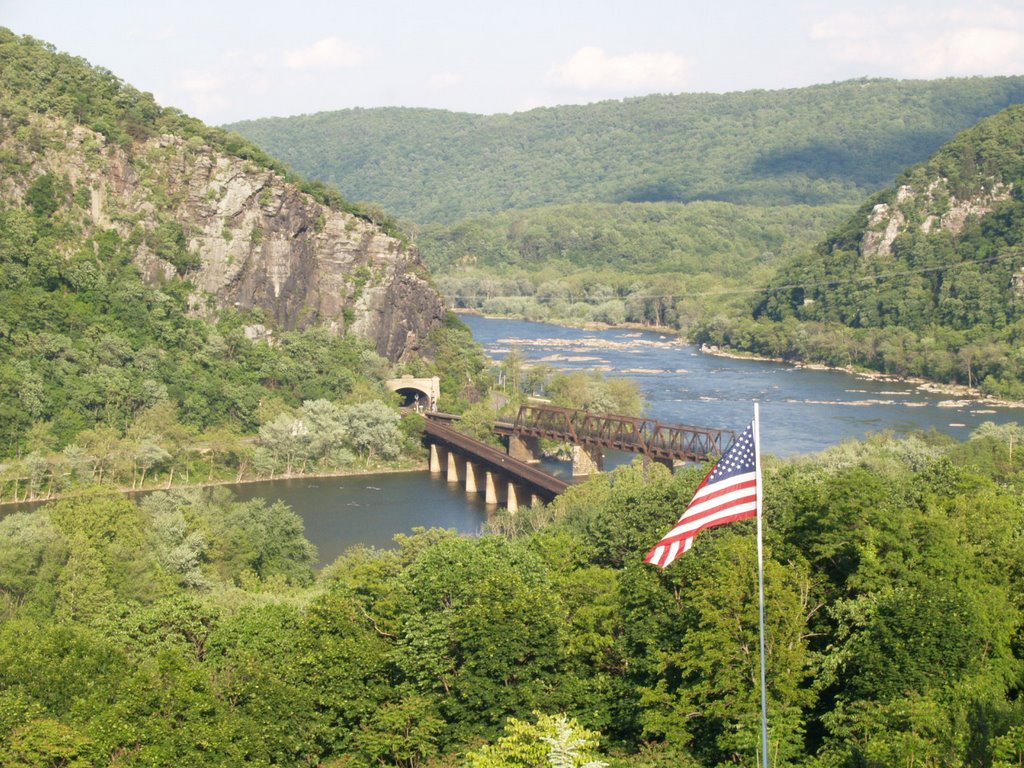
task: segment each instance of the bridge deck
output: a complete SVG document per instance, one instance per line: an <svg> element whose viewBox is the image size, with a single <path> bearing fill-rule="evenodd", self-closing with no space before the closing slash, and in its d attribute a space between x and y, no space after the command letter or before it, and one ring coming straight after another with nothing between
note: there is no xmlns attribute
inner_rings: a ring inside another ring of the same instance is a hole
<svg viewBox="0 0 1024 768"><path fill-rule="evenodd" d="M533 488L548 501L565 491L570 484L531 465L513 458L502 451L466 435L435 419L435 414L430 414L425 423L425 433L433 439L445 443L473 456L474 460L512 477Z"/></svg>

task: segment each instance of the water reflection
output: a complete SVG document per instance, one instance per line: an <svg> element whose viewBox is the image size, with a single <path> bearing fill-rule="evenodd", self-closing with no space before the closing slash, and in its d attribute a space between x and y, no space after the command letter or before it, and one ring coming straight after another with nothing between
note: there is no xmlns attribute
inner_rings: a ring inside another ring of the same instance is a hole
<svg viewBox="0 0 1024 768"><path fill-rule="evenodd" d="M237 498L247 500L254 498L281 499L304 519L307 539L318 545L320 566L330 563L347 548L356 544L386 548L394 546L393 538L396 533L409 533L415 527L433 527L452 528L465 533L478 533L486 521L487 511L481 495L467 496L457 485L450 486L443 478L433 477L426 470L421 472L374 474L329 478L291 479L242 484L234 487Z"/></svg>

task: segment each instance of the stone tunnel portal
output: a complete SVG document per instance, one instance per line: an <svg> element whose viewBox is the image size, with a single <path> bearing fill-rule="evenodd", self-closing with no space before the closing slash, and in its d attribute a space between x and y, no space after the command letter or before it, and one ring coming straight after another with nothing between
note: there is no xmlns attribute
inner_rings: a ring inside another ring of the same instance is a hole
<svg viewBox="0 0 1024 768"><path fill-rule="evenodd" d="M402 406L414 408L421 412L438 410L438 402L440 394L439 377L419 378L407 375L400 378L388 380L387 385L391 390L399 394L403 399Z"/></svg>

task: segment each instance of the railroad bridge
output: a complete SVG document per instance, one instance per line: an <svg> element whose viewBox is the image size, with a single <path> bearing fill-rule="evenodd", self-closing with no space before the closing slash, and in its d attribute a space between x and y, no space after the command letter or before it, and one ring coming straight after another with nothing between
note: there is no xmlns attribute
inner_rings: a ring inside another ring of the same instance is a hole
<svg viewBox="0 0 1024 768"><path fill-rule="evenodd" d="M445 474L450 482L463 484L470 495L484 491L487 504L503 504L512 512L525 503L548 502L568 487L567 483L532 466L539 460L539 440L544 438L573 444L573 477L580 477L602 470L604 450L612 450L638 453L670 467L677 461L704 461L721 455L736 437L734 431L686 425L662 424L654 420L610 414L594 414L583 410L544 405L522 405L514 422L496 422L494 431L508 439L508 454L465 435L446 424L459 418L441 413L428 413L424 437L430 448L430 471L435 474Z"/></svg>
<svg viewBox="0 0 1024 768"><path fill-rule="evenodd" d="M509 454L528 461L538 459L538 440L542 438L571 443L573 447L573 476L584 476L603 470L603 452L609 450L638 453L672 468L677 461L701 462L722 455L735 437L734 431L689 425L663 424L655 420L612 414L596 414L583 410L548 405L529 404L521 406L512 425L496 424L496 431L509 437Z"/></svg>

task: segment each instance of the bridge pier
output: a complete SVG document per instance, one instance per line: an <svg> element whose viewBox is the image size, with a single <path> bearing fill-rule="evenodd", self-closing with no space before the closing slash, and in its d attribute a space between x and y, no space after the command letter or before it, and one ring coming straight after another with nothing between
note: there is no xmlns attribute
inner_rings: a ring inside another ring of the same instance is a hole
<svg viewBox="0 0 1024 768"><path fill-rule="evenodd" d="M475 495L478 491L478 481L477 479L479 470L476 464L467 458L465 464L465 490L467 495Z"/></svg>
<svg viewBox="0 0 1024 768"><path fill-rule="evenodd" d="M458 455L453 451L447 452L447 467L446 478L448 483L459 483L463 481L465 474L465 468L466 462L464 458Z"/></svg>
<svg viewBox="0 0 1024 768"><path fill-rule="evenodd" d="M485 504L497 506L504 491L503 485L505 481L493 472L489 470L485 472Z"/></svg>
<svg viewBox="0 0 1024 768"><path fill-rule="evenodd" d="M437 444L432 442L429 447L429 470L432 475L438 475L442 473L447 465L447 460L448 452Z"/></svg>
<svg viewBox="0 0 1024 768"><path fill-rule="evenodd" d="M514 434L509 436L508 441L508 452L509 456L520 461L531 463L538 463L540 460L540 442L538 437L520 436Z"/></svg>
<svg viewBox="0 0 1024 768"><path fill-rule="evenodd" d="M587 476L603 471L603 453L600 447L590 447L579 445L572 445L572 477Z"/></svg>
<svg viewBox="0 0 1024 768"><path fill-rule="evenodd" d="M512 482L507 482L506 505L506 509L512 514L518 512L519 506L519 498L522 494L522 489Z"/></svg>

